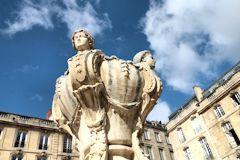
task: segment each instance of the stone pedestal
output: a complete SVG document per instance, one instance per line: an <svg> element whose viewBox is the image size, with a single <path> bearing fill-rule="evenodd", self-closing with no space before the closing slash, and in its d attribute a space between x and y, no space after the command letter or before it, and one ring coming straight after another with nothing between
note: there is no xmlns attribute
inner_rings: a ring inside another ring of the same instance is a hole
<svg viewBox="0 0 240 160"><path fill-rule="evenodd" d="M134 153L131 147L127 146L119 145L109 145L108 155L108 159L111 160L129 160L133 159Z"/></svg>

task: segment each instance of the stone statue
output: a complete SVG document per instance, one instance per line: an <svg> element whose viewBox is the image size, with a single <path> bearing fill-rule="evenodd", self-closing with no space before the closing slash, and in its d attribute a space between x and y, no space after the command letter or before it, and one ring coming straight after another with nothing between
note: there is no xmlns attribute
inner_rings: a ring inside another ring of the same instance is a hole
<svg viewBox="0 0 240 160"><path fill-rule="evenodd" d="M72 37L73 48L77 50L77 54L68 60L68 69L65 74L57 79L56 86L56 90L53 101L52 112L53 116L59 127L71 134L76 141L76 146L79 152L79 160L148 160L147 156L140 150L139 142L143 129L143 125L146 117L153 108L162 91L162 84L160 79L153 70L155 66L155 62L150 52L145 50L137 53L132 61L126 61L113 56L109 57L99 50L94 48L94 38L87 32L83 30L75 31Z"/></svg>

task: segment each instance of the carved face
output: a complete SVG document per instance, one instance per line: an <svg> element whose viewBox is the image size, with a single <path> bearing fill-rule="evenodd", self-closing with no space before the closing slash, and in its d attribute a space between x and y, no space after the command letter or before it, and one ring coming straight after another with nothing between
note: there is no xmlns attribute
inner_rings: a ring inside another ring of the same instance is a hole
<svg viewBox="0 0 240 160"><path fill-rule="evenodd" d="M152 55L151 54L147 54L144 58L144 61L149 65L152 70L153 68L154 70L155 66L156 61L154 60Z"/></svg>
<svg viewBox="0 0 240 160"><path fill-rule="evenodd" d="M79 51L87 50L91 48L90 47L89 41L87 35L83 32L79 32L75 33L73 37L74 41L75 48Z"/></svg>

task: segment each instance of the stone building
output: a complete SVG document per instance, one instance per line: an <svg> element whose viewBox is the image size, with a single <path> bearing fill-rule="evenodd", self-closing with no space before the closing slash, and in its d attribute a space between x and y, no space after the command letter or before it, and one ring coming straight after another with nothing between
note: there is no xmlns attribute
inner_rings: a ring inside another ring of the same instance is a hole
<svg viewBox="0 0 240 160"><path fill-rule="evenodd" d="M175 156L177 160L207 160L211 159L232 160L240 159L240 83L240 61L234 67L215 82L210 87L204 91L198 86L194 86L195 95L174 113L169 116L169 121L166 126L170 141L172 145Z"/></svg>
<svg viewBox="0 0 240 160"><path fill-rule="evenodd" d="M74 147L74 141L69 135L58 129L58 128L54 122L50 120L37 118L26 116L3 112L0 112L0 160L78 160L78 153ZM144 151L149 154L149 158L157 160L170 160L170 153L172 153L172 149L166 136L166 130L164 125L159 122L146 122L144 135L143 136L141 145ZM47 111L47 117L51 117L51 111Z"/></svg>
<svg viewBox="0 0 240 160"><path fill-rule="evenodd" d="M0 160L61 160L78 160L78 155L76 150L72 149L72 139L70 136L59 130L54 122L49 120L37 118L8 113L0 112Z"/></svg>
<svg viewBox="0 0 240 160"><path fill-rule="evenodd" d="M167 131L164 124L161 124L161 122L155 121L146 121L144 128L144 132L141 141L142 146L141 147L144 152L149 155L149 159L152 160L173 160L173 152L172 147L166 134L166 130Z"/></svg>

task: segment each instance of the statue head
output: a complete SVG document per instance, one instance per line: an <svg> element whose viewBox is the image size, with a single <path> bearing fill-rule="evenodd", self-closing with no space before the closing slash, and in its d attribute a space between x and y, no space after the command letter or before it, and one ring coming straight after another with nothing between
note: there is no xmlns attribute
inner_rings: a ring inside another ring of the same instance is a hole
<svg viewBox="0 0 240 160"><path fill-rule="evenodd" d="M81 29L82 30L78 30L73 33L72 38L72 44L75 50L80 51L92 49L94 48L94 41L95 41L93 37L86 31Z"/></svg>
<svg viewBox="0 0 240 160"><path fill-rule="evenodd" d="M155 68L155 62L156 64L155 60L154 60L152 55L150 51L146 50L144 50L139 52L134 56L133 61L133 63L142 63L140 62L145 63L148 65L149 65L150 68L153 69Z"/></svg>

